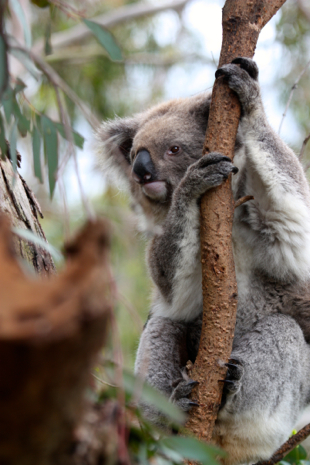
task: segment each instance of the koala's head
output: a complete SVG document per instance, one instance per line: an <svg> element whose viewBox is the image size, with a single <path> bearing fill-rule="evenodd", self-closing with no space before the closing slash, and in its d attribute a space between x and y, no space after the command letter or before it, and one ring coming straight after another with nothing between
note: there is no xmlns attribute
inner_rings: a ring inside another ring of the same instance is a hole
<svg viewBox="0 0 310 465"><path fill-rule="evenodd" d="M201 156L208 117L211 96L207 94L201 94L192 98L174 100L158 105L143 113L138 114L130 118L118 119L103 123L96 133L97 144L96 148L99 167L118 185L124 185L131 195L135 206L139 205L142 209L145 216L153 219L156 223L160 223L168 210L173 192L186 172L187 168Z"/></svg>

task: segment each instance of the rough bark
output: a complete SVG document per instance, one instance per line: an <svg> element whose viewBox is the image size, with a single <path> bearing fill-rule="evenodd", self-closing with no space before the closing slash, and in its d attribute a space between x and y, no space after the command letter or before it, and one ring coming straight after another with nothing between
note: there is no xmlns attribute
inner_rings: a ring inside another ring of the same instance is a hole
<svg viewBox="0 0 310 465"><path fill-rule="evenodd" d="M192 410L187 427L201 439L210 442L222 394L222 384L218 381L225 378L226 370L222 362L227 362L231 353L237 306L237 289L234 266L231 236L234 206L230 183L230 180L220 187L208 191L202 199L201 210L201 247L203 282L203 298L204 302L202 332L198 355L190 376L200 382L193 395L201 407ZM219 67L230 62L237 56L253 57L259 34L262 28L281 7L285 0L227 0L223 9L223 39ZM233 158L235 141L240 115L240 106L237 98L222 79L218 79L213 88L212 99L206 136L203 153L217 151Z"/></svg>
<svg viewBox="0 0 310 465"><path fill-rule="evenodd" d="M9 159L4 159L0 158L0 211L5 212L10 218L12 226L33 232L45 241L46 241L45 235L39 222L38 216L43 216L38 203L34 195L24 180L18 173L14 173L12 165ZM33 266L34 270L40 275L45 276L55 273L53 260L49 253L44 249L32 243L22 239L14 235L14 241L15 249L19 256L24 259Z"/></svg>
<svg viewBox="0 0 310 465"><path fill-rule="evenodd" d="M0 214L0 424L0 463L12 465L32 465L36 463L42 465L63 465L105 463L105 449L113 447L111 422L106 429L102 422L109 418L108 404L101 408L89 407L88 414L84 416L86 404L85 394L90 382L90 372L98 352L104 341L107 323L111 309L111 278L107 259L108 241L106 223L98 221L86 225L76 239L66 246L67 266L64 272L57 277L46 280L33 280L24 275L13 253L12 235L7 215ZM87 462L83 461L83 454L87 454ZM109 440L105 446L105 435Z"/></svg>

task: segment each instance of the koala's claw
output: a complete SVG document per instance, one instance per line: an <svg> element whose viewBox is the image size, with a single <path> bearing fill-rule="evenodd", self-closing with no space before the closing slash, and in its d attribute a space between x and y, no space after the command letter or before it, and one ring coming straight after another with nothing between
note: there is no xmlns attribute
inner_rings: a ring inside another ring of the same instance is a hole
<svg viewBox="0 0 310 465"><path fill-rule="evenodd" d="M223 66L217 70L215 74L216 78L223 76L227 81L229 88L236 92L242 105L244 112L249 112L256 106L260 104L260 95L259 86L257 81L258 75L258 69L256 64L252 59L239 57L232 61L232 63Z"/></svg>
<svg viewBox="0 0 310 465"><path fill-rule="evenodd" d="M172 387L174 388L170 397L170 401L175 404L185 412L189 411L191 407L196 407L200 405L196 401L192 399L188 399L187 397L191 392L193 388L199 384L200 382L189 379L180 378L176 380L172 383Z"/></svg>
<svg viewBox="0 0 310 465"><path fill-rule="evenodd" d="M230 173L238 173L238 168L233 165L231 159L219 153L211 152L210 154L206 154L188 168L188 170L183 182L179 187L184 186L185 192L194 197L198 198L209 189L221 185L228 177Z"/></svg>
<svg viewBox="0 0 310 465"><path fill-rule="evenodd" d="M189 401L189 405L191 406L195 406L198 407L201 405L195 401L191 400L193 401Z"/></svg>
<svg viewBox="0 0 310 465"><path fill-rule="evenodd" d="M259 72L258 67L255 61L249 58L243 57L238 57L231 61L232 64L239 64L241 68L248 72L248 73L255 81L256 79L257 81Z"/></svg>
<svg viewBox="0 0 310 465"><path fill-rule="evenodd" d="M240 387L240 382L243 375L244 369L241 363L237 360L230 359L228 363L224 363L228 368L226 376L227 377L223 380L225 388L228 392L233 393L238 391Z"/></svg>

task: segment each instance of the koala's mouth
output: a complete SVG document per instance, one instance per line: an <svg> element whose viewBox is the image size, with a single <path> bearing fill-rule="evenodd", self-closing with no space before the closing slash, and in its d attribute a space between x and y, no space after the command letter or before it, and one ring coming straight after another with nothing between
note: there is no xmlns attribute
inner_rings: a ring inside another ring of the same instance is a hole
<svg viewBox="0 0 310 465"><path fill-rule="evenodd" d="M166 182L162 181L151 181L153 182L143 183L142 186L142 190L145 195L150 198L154 200L164 200L167 196L167 189Z"/></svg>

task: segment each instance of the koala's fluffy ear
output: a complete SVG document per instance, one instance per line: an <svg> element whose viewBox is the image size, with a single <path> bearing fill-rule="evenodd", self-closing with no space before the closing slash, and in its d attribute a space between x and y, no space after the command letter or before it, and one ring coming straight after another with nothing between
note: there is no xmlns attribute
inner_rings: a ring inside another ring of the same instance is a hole
<svg viewBox="0 0 310 465"><path fill-rule="evenodd" d="M190 110L190 114L194 116L200 127L205 131L206 131L208 120L211 101L211 93L202 93L190 98L191 105Z"/></svg>
<svg viewBox="0 0 310 465"><path fill-rule="evenodd" d="M97 130L95 134L96 141L95 146L97 161L96 166L116 184L120 187L124 186L128 187L128 180L131 172L130 157L130 152L135 135L139 127L139 117L134 118L119 118L103 123Z"/></svg>

